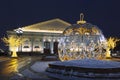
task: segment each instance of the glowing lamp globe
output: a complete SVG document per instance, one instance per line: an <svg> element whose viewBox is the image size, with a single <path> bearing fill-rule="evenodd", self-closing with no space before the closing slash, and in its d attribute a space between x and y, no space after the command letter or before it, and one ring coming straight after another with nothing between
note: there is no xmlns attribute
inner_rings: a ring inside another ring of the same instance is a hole
<svg viewBox="0 0 120 80"><path fill-rule="evenodd" d="M59 57L61 61L70 60L74 60L87 58L102 59L105 57L106 44L106 40L102 32L97 26L90 23L87 23L87 22L83 20L84 15L82 14L80 14L80 21L77 21L77 24L74 24L68 27L63 31L63 35L60 40L58 47L59 51L58 54L59 52Z"/></svg>

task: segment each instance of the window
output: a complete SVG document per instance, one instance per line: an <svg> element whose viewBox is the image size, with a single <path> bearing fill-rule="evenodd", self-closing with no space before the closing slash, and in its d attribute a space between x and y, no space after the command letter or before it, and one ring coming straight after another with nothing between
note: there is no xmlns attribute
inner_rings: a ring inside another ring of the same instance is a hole
<svg viewBox="0 0 120 80"><path fill-rule="evenodd" d="M39 46L35 46L34 48L39 48Z"/></svg>
<svg viewBox="0 0 120 80"><path fill-rule="evenodd" d="M29 48L29 46L24 46L24 48Z"/></svg>

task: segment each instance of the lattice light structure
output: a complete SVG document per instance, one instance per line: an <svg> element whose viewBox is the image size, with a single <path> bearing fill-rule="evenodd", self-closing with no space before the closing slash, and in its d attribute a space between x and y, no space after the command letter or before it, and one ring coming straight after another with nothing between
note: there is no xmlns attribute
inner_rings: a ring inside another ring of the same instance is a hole
<svg viewBox="0 0 120 80"><path fill-rule="evenodd" d="M93 25L90 23L85 23L87 22L83 20L83 17L81 20L76 23L78 24L73 24L73 25L66 28L63 33L63 37L61 38L58 46L59 48L59 57L61 61L68 60L73 60L86 58L90 58L101 59L105 58L107 45L106 40L102 32L97 26ZM79 15L82 17L83 15L84 14Z"/></svg>

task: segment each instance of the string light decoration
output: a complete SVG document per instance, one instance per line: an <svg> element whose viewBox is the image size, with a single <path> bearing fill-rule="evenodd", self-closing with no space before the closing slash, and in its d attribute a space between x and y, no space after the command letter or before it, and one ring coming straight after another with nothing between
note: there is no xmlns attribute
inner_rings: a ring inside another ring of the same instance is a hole
<svg viewBox="0 0 120 80"><path fill-rule="evenodd" d="M117 44L116 44L119 40L120 42L120 39L114 38L115 37L111 37L107 39L107 44L106 53L106 57L109 58L111 57L111 54L110 49L114 49L115 48Z"/></svg>
<svg viewBox="0 0 120 80"><path fill-rule="evenodd" d="M6 46L10 46L12 48L11 51L13 52L11 56L12 57L17 57L17 52L16 54L17 48L17 47L21 45L23 43L23 39L22 41L20 37L12 36L8 36L10 37L3 37L2 40L6 45Z"/></svg>
<svg viewBox="0 0 120 80"><path fill-rule="evenodd" d="M80 15L80 21L77 21L77 24L73 24L73 25L66 28L63 33L63 37L61 38L58 46L59 50L59 57L61 61L69 60L73 60L86 58L90 58L101 59L105 58L107 45L106 44L106 39L103 34L101 30L95 25L90 24L92 23L87 23L84 19L83 20L84 16L82 12Z"/></svg>

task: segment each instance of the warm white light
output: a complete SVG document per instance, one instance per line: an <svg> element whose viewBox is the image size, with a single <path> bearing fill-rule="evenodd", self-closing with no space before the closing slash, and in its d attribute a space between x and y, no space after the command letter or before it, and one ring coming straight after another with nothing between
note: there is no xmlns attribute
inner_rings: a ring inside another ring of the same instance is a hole
<svg viewBox="0 0 120 80"><path fill-rule="evenodd" d="M61 40L57 39L58 42Z"/></svg>
<svg viewBox="0 0 120 80"><path fill-rule="evenodd" d="M52 39L48 39L49 43L51 40Z"/></svg>
<svg viewBox="0 0 120 80"><path fill-rule="evenodd" d="M73 48L70 48L70 51L73 51Z"/></svg>
<svg viewBox="0 0 120 80"><path fill-rule="evenodd" d="M55 42L55 39L53 39L53 42Z"/></svg>
<svg viewBox="0 0 120 80"><path fill-rule="evenodd" d="M53 33L63 33L63 31L59 31L51 30L24 30L22 31L31 32L40 32Z"/></svg>
<svg viewBox="0 0 120 80"><path fill-rule="evenodd" d="M78 51L78 48L75 48L75 51Z"/></svg>
<svg viewBox="0 0 120 80"><path fill-rule="evenodd" d="M44 43L46 40L47 39L43 39Z"/></svg>

